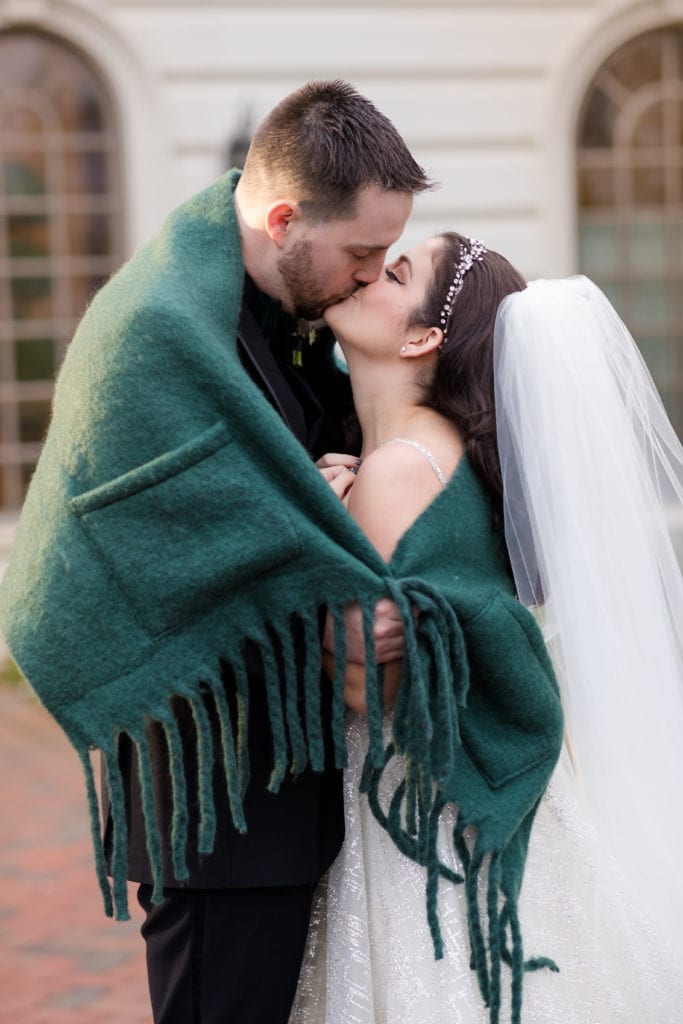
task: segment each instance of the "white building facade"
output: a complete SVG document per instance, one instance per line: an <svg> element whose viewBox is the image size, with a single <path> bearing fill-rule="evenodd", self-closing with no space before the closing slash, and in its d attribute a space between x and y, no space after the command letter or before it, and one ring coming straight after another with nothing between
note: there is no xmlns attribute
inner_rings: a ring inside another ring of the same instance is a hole
<svg viewBox="0 0 683 1024"><path fill-rule="evenodd" d="M0 507L8 524L16 515L48 420L52 380L84 303L105 277L158 227L169 210L224 171L248 130L284 95L310 78L347 78L393 119L415 155L442 187L418 201L403 244L449 227L484 239L511 259L529 278L587 272L606 287L638 339L680 433L683 421L683 0L390 0L243 0L0 0L0 440Z"/></svg>

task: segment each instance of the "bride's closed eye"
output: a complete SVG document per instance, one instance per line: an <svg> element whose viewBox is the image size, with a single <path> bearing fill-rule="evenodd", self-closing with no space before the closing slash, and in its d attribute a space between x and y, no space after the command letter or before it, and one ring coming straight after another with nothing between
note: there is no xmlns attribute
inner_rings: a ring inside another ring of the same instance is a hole
<svg viewBox="0 0 683 1024"><path fill-rule="evenodd" d="M391 280L399 284L403 284L394 272L386 268L385 272L387 277Z"/></svg>

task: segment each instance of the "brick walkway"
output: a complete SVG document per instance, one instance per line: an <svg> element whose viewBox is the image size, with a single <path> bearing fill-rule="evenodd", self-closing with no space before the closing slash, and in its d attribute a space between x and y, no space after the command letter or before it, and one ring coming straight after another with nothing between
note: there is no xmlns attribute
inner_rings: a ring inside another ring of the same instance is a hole
<svg viewBox="0 0 683 1024"><path fill-rule="evenodd" d="M104 916L99 891L92 866L89 828L80 763L58 727L23 687L0 687L0 1024L151 1024L144 964L144 946L139 935L140 913L132 890L130 904L134 920L116 924Z"/></svg>

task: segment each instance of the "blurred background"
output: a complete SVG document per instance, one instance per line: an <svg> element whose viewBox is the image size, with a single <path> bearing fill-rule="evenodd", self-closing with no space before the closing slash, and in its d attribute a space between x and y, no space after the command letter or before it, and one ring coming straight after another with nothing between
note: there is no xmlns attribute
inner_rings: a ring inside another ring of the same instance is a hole
<svg viewBox="0 0 683 1024"><path fill-rule="evenodd" d="M156 231L170 209L243 160L254 126L281 97L311 78L347 78L395 122L417 159L442 186L418 201L400 248L447 227L481 238L510 258L528 278L587 273L607 292L637 340L680 437L683 432L683 0L298 0L0 0L0 575L8 557L21 504L48 425L54 378L85 305L109 275ZM148 1024L143 955L136 924L105 926L94 881L80 770L64 737L31 698L0 651L0 775L4 779L0 863L0 922L5 926L0 1021L34 1024ZM673 523L679 549L683 548L683 523Z"/></svg>
<svg viewBox="0 0 683 1024"><path fill-rule="evenodd" d="M346 77L394 120L417 158L442 187L418 201L404 244L448 226L481 237L508 256L528 278L586 272L604 288L636 337L678 431L683 431L683 4L677 0L307 0L295 4L268 0L0 0L0 565L12 540L14 524L48 424L53 378L84 307L93 293L134 248L154 233L169 210L243 158L254 125L281 97L310 78Z"/></svg>

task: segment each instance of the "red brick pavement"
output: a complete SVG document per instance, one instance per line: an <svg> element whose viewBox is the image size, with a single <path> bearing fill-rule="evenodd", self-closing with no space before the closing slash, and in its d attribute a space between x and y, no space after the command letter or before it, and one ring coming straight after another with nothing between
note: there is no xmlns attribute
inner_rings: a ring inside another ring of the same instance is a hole
<svg viewBox="0 0 683 1024"><path fill-rule="evenodd" d="M0 687L0 1024L151 1024L144 964L144 948L139 932L141 915L131 887L130 904L134 920L118 924L105 917L92 865L89 828L80 762L58 727L23 687Z"/></svg>

